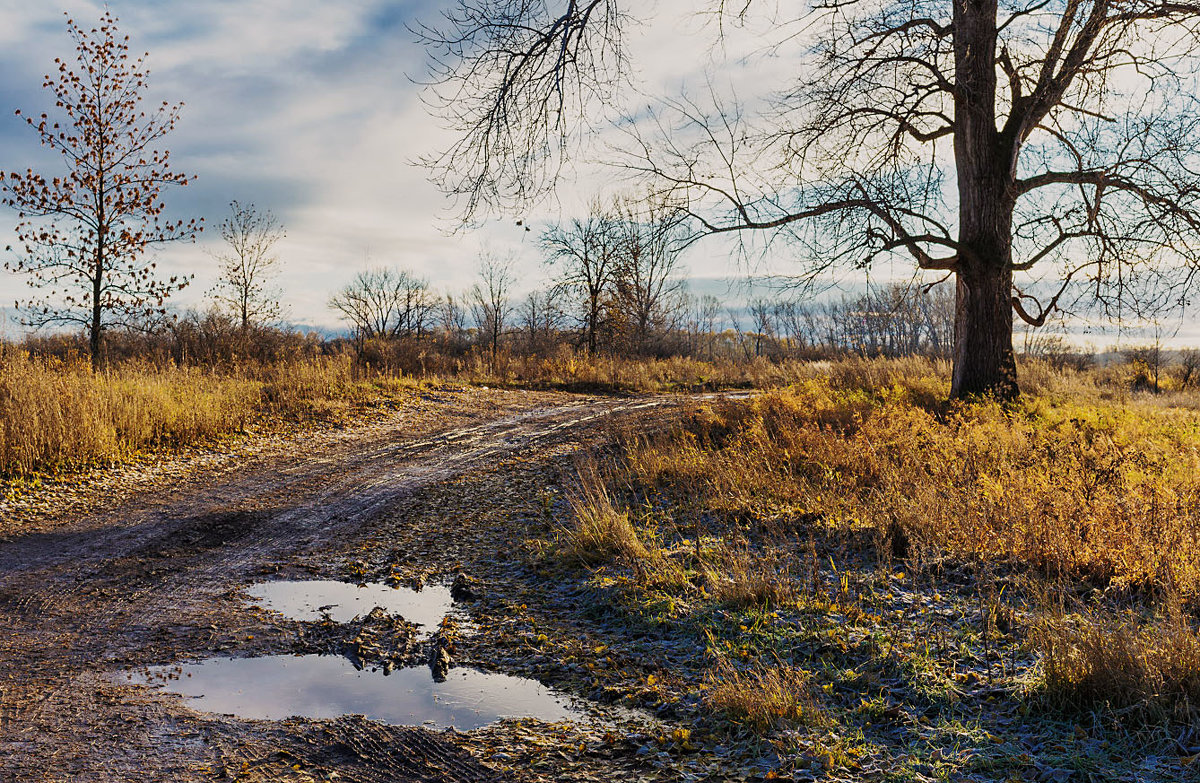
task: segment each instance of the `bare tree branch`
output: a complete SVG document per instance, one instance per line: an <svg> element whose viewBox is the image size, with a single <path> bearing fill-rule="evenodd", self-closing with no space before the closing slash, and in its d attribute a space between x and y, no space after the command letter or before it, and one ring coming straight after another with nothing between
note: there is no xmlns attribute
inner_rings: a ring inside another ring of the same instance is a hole
<svg viewBox="0 0 1200 783"><path fill-rule="evenodd" d="M793 28L764 44L772 57L795 56L793 83L763 90L766 108L747 118L741 102L719 99L711 81L705 107L687 97L664 101L627 119L619 162L654 195L692 218L695 235L763 236L768 246L784 241L804 263L799 276L811 280L840 268L858 269L901 253L919 268L954 272L958 305L953 394L1016 394L1012 316L1039 322L1072 297L1114 313L1166 306L1181 300L1200 272L1200 105L1194 88L1200 76L1200 3L1120 0L828 0L797 16ZM452 19L450 27L473 45L455 50L440 83L453 85L474 101L505 99L513 93L561 96L565 77L579 77L556 52L549 85L512 77L489 53L511 39L491 22L521 20L520 52L546 34L588 56L600 42L616 43L625 17L610 0L599 24L566 38L558 18L582 19L574 2L490 0L473 8L484 15ZM450 163L460 176L451 192L466 196L471 209L554 184L543 147L530 144L530 133L564 151L561 115L506 103L516 113L475 112L524 140L522 145L487 145L469 122ZM572 94L604 103L615 74L594 60ZM1026 277L1055 279L1045 308L1031 314ZM715 14L744 23L751 4L734 9L717 2ZM587 100L571 108L578 123L591 116ZM530 165L545 177L513 179Z"/></svg>

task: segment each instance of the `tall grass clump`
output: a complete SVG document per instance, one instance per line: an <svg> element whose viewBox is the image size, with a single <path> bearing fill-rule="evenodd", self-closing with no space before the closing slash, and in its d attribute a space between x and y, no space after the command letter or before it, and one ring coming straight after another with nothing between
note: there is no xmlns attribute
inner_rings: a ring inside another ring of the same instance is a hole
<svg viewBox="0 0 1200 783"><path fill-rule="evenodd" d="M1044 616L1031 635L1041 661L1040 695L1056 709L1091 710L1106 707L1122 712L1136 711L1148 717L1194 720L1200 713L1200 636L1182 613L1175 608L1157 621L1145 622L1121 613L1091 611L1083 615L1067 617L1058 612Z"/></svg>
<svg viewBox="0 0 1200 783"><path fill-rule="evenodd" d="M310 410L326 401L365 398L395 384L389 380L356 381L353 362L347 357L318 357L270 365L249 365L221 372L192 367L127 362L98 373L86 362L48 358L36 359L15 351L0 358L0 474L16 478L42 471L61 471L121 460L145 448L174 447L207 441L244 429L249 423L265 416L293 416Z"/></svg>
<svg viewBox="0 0 1200 783"><path fill-rule="evenodd" d="M618 558L637 560L647 559L649 553L625 510L618 510L597 466L590 461L580 465L577 489L570 498L571 521L560 529L560 552L565 559L588 565L598 564Z"/></svg>
<svg viewBox="0 0 1200 783"><path fill-rule="evenodd" d="M787 566L775 558L743 548L735 548L724 544L705 558L702 567L708 594L717 602L738 608L779 606L793 601L796 596L795 584Z"/></svg>
<svg viewBox="0 0 1200 783"><path fill-rule="evenodd" d="M112 373L98 373L82 362L35 361L18 354L0 361L0 473L18 475L114 460L148 446L183 444L214 436L240 426L260 400L260 385L251 379L218 377L195 370L162 370L130 365Z"/></svg>
<svg viewBox="0 0 1200 783"><path fill-rule="evenodd" d="M705 675L702 686L702 697L705 707L721 715L732 724L762 734L787 727L820 725L828 719L818 702L811 675L802 669L786 666L757 666L743 670L723 662Z"/></svg>

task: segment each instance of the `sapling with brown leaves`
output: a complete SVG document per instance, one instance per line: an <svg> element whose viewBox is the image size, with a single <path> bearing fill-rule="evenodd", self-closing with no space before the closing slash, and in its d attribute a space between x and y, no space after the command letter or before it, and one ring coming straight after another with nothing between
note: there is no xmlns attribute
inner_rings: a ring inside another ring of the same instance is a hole
<svg viewBox="0 0 1200 783"><path fill-rule="evenodd" d="M87 29L68 18L68 31L76 46L75 64L56 58L56 73L46 76L43 85L54 96L54 112L31 116L18 111L46 147L59 154L65 168L53 176L34 171L0 173L3 203L17 211L16 242L8 248L16 253L5 267L28 275L39 295L21 304L26 326L75 326L86 330L93 367L101 363L103 334L114 326L137 327L165 316L165 300L190 282L190 276L161 276L147 252L166 243L192 240L201 228L198 220L167 219L162 195L168 187L188 185L191 176L170 170L170 153L159 145L176 126L182 104L145 105L149 77L145 56L131 58L129 39L118 32L116 16L106 10L96 28Z"/></svg>

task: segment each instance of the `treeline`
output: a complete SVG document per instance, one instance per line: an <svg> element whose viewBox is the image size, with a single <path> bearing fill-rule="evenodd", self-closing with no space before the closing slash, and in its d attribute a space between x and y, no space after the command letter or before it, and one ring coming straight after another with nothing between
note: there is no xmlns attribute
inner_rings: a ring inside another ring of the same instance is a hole
<svg viewBox="0 0 1200 783"><path fill-rule="evenodd" d="M587 216L551 227L539 238L549 274L546 286L518 296L513 260L488 255L481 260L475 285L459 293L436 293L426 280L404 269L382 267L365 271L332 297L329 304L351 325L353 348L366 362L410 369L415 357L421 357L425 370L434 356L453 358L482 353L495 365L507 355L550 357L569 350L588 355L658 358L681 356L709 360L827 358L849 355L896 357L910 355L949 356L953 341L954 308L952 291L909 284L893 284L816 305L802 297L754 300L745 308L730 308L717 297L691 295L678 263L684 237L680 215L646 196L593 205Z"/></svg>
<svg viewBox="0 0 1200 783"><path fill-rule="evenodd" d="M75 330L76 334L31 338L22 347L35 354L64 357L85 353L95 369L131 359L183 367L272 364L321 355L351 354L358 366L420 375L456 373L467 363L486 361L494 374L511 358L618 357L625 359L693 358L708 361L808 359L852 355L893 357L916 354L947 357L952 348L953 310L950 291L897 284L817 305L801 298L753 301L748 308L731 309L716 297L689 295L680 267L680 254L689 239L688 216L652 194L638 193L592 204L586 215L549 227L537 239L548 269L548 284L531 292L518 282L511 259L484 257L474 286L456 293L435 292L426 280L408 270L385 266L363 271L328 300L350 327L350 338L334 340L284 327L287 317L279 284L284 264L275 251L287 230L272 212L235 199L215 228L221 242L212 252L218 270L208 312L170 312L166 301L192 283L192 275L164 276L146 252L168 243L196 240L201 220L165 221L164 191L189 184L192 176L171 170L164 145L178 118L180 105L143 106L148 75L141 59L131 59L128 38L118 33L115 16L106 11L95 29L68 22L79 66L45 78L57 119L49 122L19 112L41 143L60 153L60 169L51 175L27 169L0 175L0 202L18 215L9 269L25 275L35 292L17 307L25 328ZM94 74L105 86L104 93L123 96L116 106L100 107L79 74ZM106 180L90 176L98 161L115 161Z"/></svg>
<svg viewBox="0 0 1200 783"><path fill-rule="evenodd" d="M614 275L595 309L587 291L559 281L520 296L513 293L515 279L508 264L489 258L482 264L478 283L461 293L439 293L425 280L406 270L384 267L364 271L331 299L331 305L352 325L348 336L332 338L275 323L242 320L239 313L214 306L206 311L188 311L134 328L109 331L103 345L103 363L143 362L219 368L245 362L271 364L321 356L350 355L362 366L412 375L453 374L468 360L499 366L516 357L560 358L566 355L659 359L682 357L711 361L822 359L850 356L889 357L916 355L947 357L953 332L953 301L949 293L897 284L864 294L813 305L794 299L752 301L746 308L730 309L717 297L691 295L681 279L670 281L671 296L660 298L642 314L630 310L616 285L622 280ZM33 354L65 359L86 355L89 347L84 333L26 337L19 347Z"/></svg>
<svg viewBox="0 0 1200 783"><path fill-rule="evenodd" d="M755 354L782 357L809 356L830 357L852 355L871 357L895 357L917 355L948 359L952 351L954 332L954 294L947 288L918 286L914 284L892 284L858 295L812 304L797 300L754 300L747 311L751 326L747 334L755 339Z"/></svg>

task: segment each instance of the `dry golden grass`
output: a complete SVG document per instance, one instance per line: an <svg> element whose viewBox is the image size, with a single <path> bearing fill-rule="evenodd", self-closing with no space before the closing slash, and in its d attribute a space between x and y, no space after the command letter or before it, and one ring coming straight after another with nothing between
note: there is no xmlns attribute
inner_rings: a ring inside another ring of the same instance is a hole
<svg viewBox="0 0 1200 783"><path fill-rule="evenodd" d="M1096 373L1058 372L1043 364L1025 367L1026 395L1017 404L947 402L947 366L918 360L813 364L793 385L744 399L715 399L691 405L672 430L627 437L599 471L592 466L574 506L576 519L610 519L604 535L588 538L589 565L605 567L597 583L612 586L631 615L705 631L720 662L704 678L704 705L730 722L760 735L824 719L807 674L778 663L790 650L773 625L737 624L738 618L826 613L894 635L872 655L904 650L909 622L945 633L937 617L902 616L896 626L882 623L893 609L877 600L880 583L943 601L936 585L946 574L976 579L978 625L974 651L989 665L971 676L999 679L1015 690L1028 688L1047 710L1098 711L1132 728L1192 723L1200 711L1200 640L1193 615L1200 596L1200 398L1180 389L1164 395L1136 394ZM926 648L917 680L936 690L957 676L958 658L942 672L942 650ZM1086 593L1089 611L1068 615L1040 610L1049 601L1072 606ZM1148 622L1163 596L1171 608ZM639 542L623 549L612 541Z"/></svg>
<svg viewBox="0 0 1200 783"><path fill-rule="evenodd" d="M1124 710L1133 709L1184 720L1194 717L1200 705L1200 635L1177 609L1158 622L1142 623L1131 617L1093 611L1083 616L1065 617L1058 613L1045 615L1033 632L1033 640L1041 655L1042 675L1041 694L1057 706L1075 709L1091 709L1108 706Z"/></svg>
<svg viewBox="0 0 1200 783"><path fill-rule="evenodd" d="M450 375L475 383L583 390L605 390L651 392L738 388L766 388L784 385L819 372L819 366L810 362L792 361L780 363L757 358L737 362L726 359L708 361L685 357L674 357L662 359L602 355L589 357L564 349L549 358L502 354L494 366L486 355L475 355L457 363Z"/></svg>
<svg viewBox="0 0 1200 783"><path fill-rule="evenodd" d="M105 372L95 372L85 361L34 357L5 345L0 349L0 475L19 476L41 471L56 471L120 460L141 449L201 442L243 429L248 422L267 416L287 416L329 413L348 402L361 402L412 384L412 379L356 366L351 356L309 357L269 364L246 363L213 369L133 362L118 363ZM801 363L776 365L764 360L713 363L683 358L645 360L616 357L582 357L565 349L552 358L502 356L496 368L479 355L455 363L440 356L430 360L446 376L461 381L499 385L644 391L779 385L814 371Z"/></svg>
<svg viewBox="0 0 1200 783"><path fill-rule="evenodd" d="M709 595L718 602L736 607L770 607L790 603L796 596L796 589L788 569L777 559L740 548L722 546L715 555L705 558L703 569Z"/></svg>
<svg viewBox="0 0 1200 783"><path fill-rule="evenodd" d="M786 666L758 666L744 671L726 663L721 663L706 675L703 681L703 702L707 708L719 713L731 723L761 734L789 726L820 725L828 719L818 703L810 674L802 669Z"/></svg>
<svg viewBox="0 0 1200 783"><path fill-rule="evenodd" d="M827 527L875 530L881 541L903 530L912 554L1023 562L1051 575L1084 576L1131 586L1166 585L1187 595L1200 594L1200 413L1151 401L1122 402L1034 393L1013 409L990 403L945 405L945 377L928 365L924 371L894 378L890 385L878 386L868 372L832 373L751 399L698 406L674 433L628 443L620 482L646 492L661 492L727 516L759 520L762 527L783 526L797 519L819 519Z"/></svg>
<svg viewBox="0 0 1200 783"><path fill-rule="evenodd" d="M789 571L804 571L806 535L877 544L873 554L887 565L893 556L908 558L910 568L941 559L1021 570L1054 591L1087 581L1126 596L1168 596L1178 605L1195 606L1200 589L1200 399L1181 391L1159 396L1121 392L1095 374L1058 373L1036 364L1026 375L1032 390L1016 405L948 403L945 367L910 361L833 363L792 386L741 400L720 400L694 406L671 432L630 438L609 466L607 480L627 503L671 510L659 521L692 542L701 534L698 519L728 543L689 550L687 543L655 551L698 573L711 599L740 607L782 605L797 601L798 583ZM1200 640L1192 620L1178 607L1153 623L1098 608L1081 615L1034 613L1030 640L1042 663L1035 687L1051 704L1076 710L1108 705L1124 712L1186 720L1200 703ZM780 674L723 670L711 678L710 704L758 731L769 729L795 706L788 695L800 687Z"/></svg>
<svg viewBox="0 0 1200 783"><path fill-rule="evenodd" d="M670 551L661 547L652 529L639 530L630 509L616 499L610 485L614 481L609 464L600 465L593 458L585 458L578 463L577 482L569 500L572 512L570 522L558 530L558 554L563 560L593 566L619 561L633 568L639 586L644 589L666 589L672 592L695 592L699 584L709 598L733 607L771 607L791 602L797 596L793 579L781 558L715 539L696 546L695 542L683 542Z"/></svg>
<svg viewBox="0 0 1200 783"><path fill-rule="evenodd" d="M127 364L97 373L87 363L32 359L17 352L0 358L0 474L19 476L39 471L54 471L119 460L146 448L178 446L205 441L238 431L263 415L295 415L316 410L334 400L363 399L401 381L381 378L368 384L355 381L353 364L346 358L316 359L264 367L246 366L235 372L219 373L200 369Z"/></svg>
<svg viewBox="0 0 1200 783"><path fill-rule="evenodd" d="M560 529L559 552L565 559L591 565L622 557L637 560L645 559L651 554L639 537L626 511L617 509L596 465L586 461L579 467L579 480L576 491L570 498L572 517L570 523Z"/></svg>

